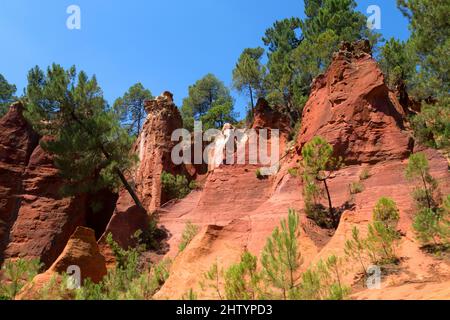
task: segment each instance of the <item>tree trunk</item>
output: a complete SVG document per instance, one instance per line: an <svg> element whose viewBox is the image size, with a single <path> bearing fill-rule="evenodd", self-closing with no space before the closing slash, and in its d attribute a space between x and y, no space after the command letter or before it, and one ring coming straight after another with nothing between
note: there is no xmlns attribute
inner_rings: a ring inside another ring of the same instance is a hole
<svg viewBox="0 0 450 320"><path fill-rule="evenodd" d="M328 186L325 178L324 180L323 180L327 196L328 200L329 209L329 213L332 219L335 226L337 227L337 220L334 214L332 204L331 198Z"/></svg>
<svg viewBox="0 0 450 320"><path fill-rule="evenodd" d="M253 91L251 85L249 85L249 89L251 104L251 114L253 118L254 115L254 108L255 108L253 96Z"/></svg>
<svg viewBox="0 0 450 320"><path fill-rule="evenodd" d="M421 171L421 176L424 186L427 200L428 208L431 209L431 201L429 193L427 186L426 180L422 172Z"/></svg>
<svg viewBox="0 0 450 320"><path fill-rule="evenodd" d="M124 186L130 195L133 199L136 205L140 208L145 210L143 206L138 197L126 179L124 175L120 169L115 167L115 171ZM81 126L92 136L92 132L87 128L84 125L78 118L75 114L73 110L71 113L72 118ZM99 145L101 151L105 157L105 158L109 160L111 158L110 154L106 151L101 141Z"/></svg>

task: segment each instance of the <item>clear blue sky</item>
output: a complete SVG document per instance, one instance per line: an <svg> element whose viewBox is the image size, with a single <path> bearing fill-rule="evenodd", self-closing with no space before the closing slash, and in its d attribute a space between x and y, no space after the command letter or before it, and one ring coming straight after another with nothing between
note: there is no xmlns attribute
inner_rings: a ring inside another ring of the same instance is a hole
<svg viewBox="0 0 450 320"><path fill-rule="evenodd" d="M188 86L209 72L213 73L227 84L231 85L231 72L241 51L247 47L262 46L261 38L266 30L275 20L294 16L303 17L303 0L130 0L126 1L112 0L1 0L0 5L0 73L17 86L19 95L26 84L26 76L29 69L36 65L45 68L54 61L66 67L74 65L91 75L96 74L107 100L111 103L134 83L141 82L156 96L165 90L173 91L178 106L187 94ZM396 37L405 40L408 36L407 21L396 7L394 0L360 0L358 9L365 14L369 5L380 5L382 16L382 33L385 38ZM81 7L81 30L69 30L66 26L67 15L66 10L71 3ZM236 101L236 110L242 114L247 100L233 91Z"/></svg>

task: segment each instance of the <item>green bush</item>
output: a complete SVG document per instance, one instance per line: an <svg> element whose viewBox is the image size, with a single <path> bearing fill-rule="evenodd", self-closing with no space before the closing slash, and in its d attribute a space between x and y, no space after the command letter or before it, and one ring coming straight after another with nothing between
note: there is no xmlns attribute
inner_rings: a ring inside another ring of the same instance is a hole
<svg viewBox="0 0 450 320"><path fill-rule="evenodd" d="M190 183L185 176L179 175L174 176L173 174L164 171L161 175L162 188L166 195L171 199L181 199L187 196L191 191Z"/></svg>
<svg viewBox="0 0 450 320"><path fill-rule="evenodd" d="M380 221L374 221L373 223L368 225L368 234L367 238L365 242L365 246L371 261L374 264L379 264L384 265L398 262L398 258L396 254L396 249L398 241L400 238L398 232Z"/></svg>
<svg viewBox="0 0 450 320"><path fill-rule="evenodd" d="M257 169L255 172L255 174L257 178L257 179L261 180L265 178L266 177L262 174L261 169Z"/></svg>
<svg viewBox="0 0 450 320"><path fill-rule="evenodd" d="M360 193L364 191L364 185L362 183L358 182L354 182L350 184L350 194L352 194L352 195Z"/></svg>
<svg viewBox="0 0 450 320"><path fill-rule="evenodd" d="M227 300L257 300L261 293L260 285L261 277L257 270L257 258L248 252L246 250L241 257L241 261L237 264L230 266L225 273L225 294Z"/></svg>
<svg viewBox="0 0 450 320"><path fill-rule="evenodd" d="M179 251L182 252L193 239L197 234L199 230L198 226L193 224L189 221L188 221L183 231L181 243L179 245Z"/></svg>
<svg viewBox="0 0 450 320"><path fill-rule="evenodd" d="M141 266L140 258L143 248L141 247L125 250L112 240L112 236L108 235L107 242L112 249L116 259L116 268L108 270L107 274L100 283L94 283L88 279L81 288L76 290L75 294L75 298L79 300L149 300L160 289L169 276L170 260L163 260L157 264L145 269Z"/></svg>
<svg viewBox="0 0 450 320"><path fill-rule="evenodd" d="M381 197L377 203L373 211L373 220L376 222L382 222L387 227L395 228L398 222L400 217L399 215L399 211L396 204L394 200L386 197Z"/></svg>
<svg viewBox="0 0 450 320"><path fill-rule="evenodd" d="M271 235L268 239L261 255L261 262L265 279L274 287L282 291L282 299L287 299L290 293L296 286L296 273L302 263L301 254L298 248L297 238L300 232L299 217L295 210L289 209L288 218L281 221L281 228L276 227Z"/></svg>
<svg viewBox="0 0 450 320"><path fill-rule="evenodd" d="M5 261L1 269L3 275L3 279L0 283L0 295L1 299L6 300L13 300L20 290L36 276L39 272L42 266L38 259L18 259L14 261L10 260Z"/></svg>
<svg viewBox="0 0 450 320"><path fill-rule="evenodd" d="M368 168L364 168L361 172L359 177L361 181L366 180L371 177L371 174L369 169Z"/></svg>

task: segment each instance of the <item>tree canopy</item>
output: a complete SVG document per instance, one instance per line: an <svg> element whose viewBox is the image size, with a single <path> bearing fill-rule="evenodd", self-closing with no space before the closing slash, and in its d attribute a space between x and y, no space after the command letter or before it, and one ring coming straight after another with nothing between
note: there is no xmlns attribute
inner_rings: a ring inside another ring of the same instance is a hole
<svg viewBox="0 0 450 320"><path fill-rule="evenodd" d="M134 158L129 155L132 139L120 125L114 112L108 108L101 89L98 84L95 75L90 79L84 71L77 73L75 66L67 70L59 65L54 64L44 72L38 67L31 69L28 75L28 85L26 90L28 101L28 110L26 115L36 129L42 135L50 137L42 142L43 148L54 155L55 164L63 177L67 179L68 183L65 191L69 194L92 192L105 188L115 188L121 182L133 198L138 206L142 207L138 198L125 178L124 173L134 162Z"/></svg>
<svg viewBox="0 0 450 320"><path fill-rule="evenodd" d="M121 122L131 135L139 135L146 117L145 105L145 101L154 98L149 90L144 88L144 86L139 82L129 88L123 97L117 98L113 106L114 110L118 115Z"/></svg>
<svg viewBox="0 0 450 320"><path fill-rule="evenodd" d="M8 82L1 73L0 75L0 117L4 115L7 111L9 106L13 101L15 99L14 94L16 91L16 86L8 83Z"/></svg>
<svg viewBox="0 0 450 320"><path fill-rule="evenodd" d="M233 111L234 102L229 90L217 77L212 74L208 74L189 87L189 96L183 100L183 103L181 109L184 125L188 129L193 130L194 120L199 120L203 122L203 128L215 128L222 129L223 124L226 122L234 122L235 115Z"/></svg>

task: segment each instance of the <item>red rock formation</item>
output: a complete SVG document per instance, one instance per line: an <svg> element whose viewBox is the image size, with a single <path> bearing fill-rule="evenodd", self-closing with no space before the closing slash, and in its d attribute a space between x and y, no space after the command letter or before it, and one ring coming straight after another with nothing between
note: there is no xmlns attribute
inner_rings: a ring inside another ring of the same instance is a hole
<svg viewBox="0 0 450 320"><path fill-rule="evenodd" d="M84 225L85 203L83 198L62 198L60 192L63 182L54 166L51 157L38 146L38 137L28 124L22 115L23 107L19 102L11 107L9 112L0 121L0 219L5 222L0 232L0 257L9 258L21 257L38 258L49 267L62 251L70 236L78 225Z"/></svg>
<svg viewBox="0 0 450 320"><path fill-rule="evenodd" d="M389 196L395 200L400 211L399 229L407 236L402 237L398 251L402 261L400 273L383 278L383 289L395 285L396 298L402 298L401 293L406 291L409 282L422 281L424 289L428 284L432 290L438 282L450 280L450 266L422 252L411 228L414 206L411 194L414 184L403 178L408 155L415 150L404 117L404 113L394 94L385 86L383 76L376 63L367 52L367 46L362 43L355 46L347 44L334 58L328 71L314 82L311 96L304 110L301 129L296 146L297 153L293 153L283 161L281 170L276 178L258 181L254 175L255 168L223 165L210 174L203 190L190 195L185 199L161 209L161 222L172 236L169 240L170 250L167 256L174 257L174 263L168 280L156 297L162 299L178 299L192 289L202 298L218 298L215 292L199 287L199 279L216 262L220 269L238 261L240 253L247 249L258 257L268 237L281 218L285 218L290 207L300 212L302 228L298 243L303 259L301 271L332 254L344 256L345 241L350 238L352 227L357 226L364 235L374 207L380 197ZM344 211L339 228L334 232L320 229L304 215L301 179L293 177L286 171L297 165L302 146L316 135L321 135L333 145L337 154L343 157L345 166L330 178L329 185L334 207L341 207L351 199L355 205ZM438 180L442 194L450 193L450 177L446 160L435 150L421 149L427 154L431 168L431 174ZM202 227L201 231L182 253L178 253L177 247L180 242L183 226L188 220ZM348 190L349 184L358 180L363 167L370 170L372 176L363 182L365 190L352 198ZM355 277L361 271L356 263L346 261L344 282L353 286ZM362 291L354 296L359 298L372 297L374 293ZM396 288L403 285L407 286L400 291ZM440 297L447 291L441 289Z"/></svg>
<svg viewBox="0 0 450 320"><path fill-rule="evenodd" d="M37 275L30 284L26 285L21 291L16 298L18 300L29 300L42 298L40 291L53 280L61 285L61 275L70 271L68 267L75 266L79 267L80 273L80 280L82 284L86 279L90 279L96 283L100 282L107 273L107 271L104 257L101 255L96 240L94 230L82 227L78 227L71 236L65 247L63 252L45 273ZM52 291L49 293L51 299Z"/></svg>
<svg viewBox="0 0 450 320"><path fill-rule="evenodd" d="M38 136L29 125L23 116L23 105L20 103L15 103L10 107L9 111L4 117L0 119L0 262L3 258L3 252L7 244L10 229L19 209L20 205L22 189L21 181L32 152L37 145L38 141Z"/></svg>
<svg viewBox="0 0 450 320"><path fill-rule="evenodd" d="M316 79L312 85L312 92L303 112L302 127L297 144L299 149L316 135L322 136L334 146L336 154L343 157L346 164L374 163L391 159L404 159L411 153L413 140L405 128L405 115L402 107L385 83L383 75L377 64L366 49L355 48L351 45L345 44L335 56L327 72Z"/></svg>
<svg viewBox="0 0 450 320"><path fill-rule="evenodd" d="M107 257L108 263L112 263L114 259L111 252L105 242L106 236L110 233L118 244L125 248L131 244L131 238L137 230L143 230L147 227L148 217L162 204L168 200L163 193L161 183L161 175L163 171L174 173L181 173L182 167L174 165L171 159L171 150L176 143L171 141L171 136L173 131L182 127L182 120L179 111L173 102L172 93L165 92L154 100L146 101L147 118L133 151L139 158L139 162L134 172L130 174L129 179L134 181L136 191L144 206L145 210L139 209L125 190L121 190L115 211L100 241L102 253Z"/></svg>

